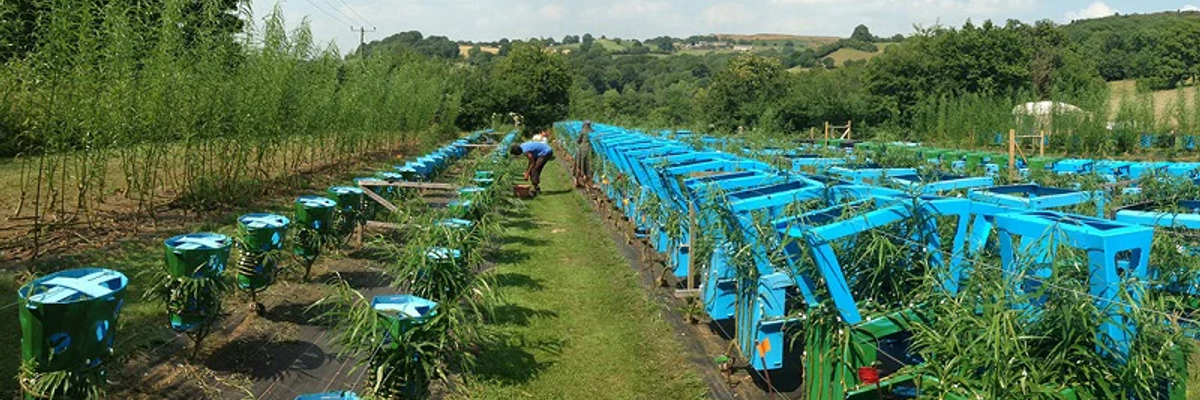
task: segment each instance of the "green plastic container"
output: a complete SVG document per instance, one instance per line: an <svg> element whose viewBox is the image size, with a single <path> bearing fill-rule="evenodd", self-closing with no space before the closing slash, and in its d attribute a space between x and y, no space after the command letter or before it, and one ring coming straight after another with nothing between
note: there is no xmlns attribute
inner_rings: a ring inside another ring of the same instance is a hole
<svg viewBox="0 0 1200 400"><path fill-rule="evenodd" d="M380 322L385 333L385 347L394 349L400 347L396 338L402 337L403 333L415 326L422 324L430 318L437 314L437 303L414 295L404 294L406 295L395 295L375 296L372 300L372 307L380 316Z"/></svg>
<svg viewBox="0 0 1200 400"><path fill-rule="evenodd" d="M988 157L987 153L979 152L970 152L965 155L966 164L968 168L973 168L982 165L983 160Z"/></svg>
<svg viewBox="0 0 1200 400"><path fill-rule="evenodd" d="M362 189L357 187L341 186L337 186L327 189L330 198L336 201L339 210L343 212L353 212L361 210L365 195Z"/></svg>
<svg viewBox="0 0 1200 400"><path fill-rule="evenodd" d="M335 200L324 197L311 195L297 198L295 202L295 222L305 228L322 233L327 232L331 227L334 220L334 213L338 204Z"/></svg>
<svg viewBox="0 0 1200 400"><path fill-rule="evenodd" d="M1031 157L1027 159L1028 170L1029 169L1032 171L1040 171L1045 170L1046 167L1049 166L1058 161L1058 159L1050 157Z"/></svg>
<svg viewBox="0 0 1200 400"><path fill-rule="evenodd" d="M478 186L486 188L490 188L495 181L493 178L476 178L472 181Z"/></svg>
<svg viewBox="0 0 1200 400"><path fill-rule="evenodd" d="M82 268L59 272L39 278L18 289L20 327L22 332L21 347L22 359L36 361L39 371L81 371L100 367L112 352L118 317L123 306L128 278L120 272L98 268Z"/></svg>
<svg viewBox="0 0 1200 400"><path fill-rule="evenodd" d="M233 242L228 236L209 232L201 232L176 236L164 241L166 265L167 272L174 277L185 278L211 278L219 276L225 269L227 264Z"/></svg>
<svg viewBox="0 0 1200 400"><path fill-rule="evenodd" d="M458 200L452 201L447 205L452 215L456 218L468 219L472 220L478 218L478 207L475 206L473 201L469 199L462 199Z"/></svg>
<svg viewBox="0 0 1200 400"><path fill-rule="evenodd" d="M931 148L929 149L923 149L921 152L922 157L927 160L936 159L941 159L947 152L947 150L941 149L935 149Z"/></svg>
<svg viewBox="0 0 1200 400"><path fill-rule="evenodd" d="M344 235L348 235L352 232L363 217L365 193L362 189L356 187L341 186L328 188L328 193L332 199L336 201L338 206L336 214L338 226L338 232Z"/></svg>
<svg viewBox="0 0 1200 400"><path fill-rule="evenodd" d="M242 254L237 267L237 282L240 289L252 292L258 292L272 284L274 279L277 262L273 259L264 259L261 254L282 249L290 220L283 216L275 214L257 213L240 216L238 220L239 229L243 237Z"/></svg>

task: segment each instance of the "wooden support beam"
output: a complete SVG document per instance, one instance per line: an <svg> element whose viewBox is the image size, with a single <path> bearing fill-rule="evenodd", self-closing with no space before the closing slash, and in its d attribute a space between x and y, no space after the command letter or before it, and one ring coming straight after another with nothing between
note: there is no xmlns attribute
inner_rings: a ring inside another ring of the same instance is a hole
<svg viewBox="0 0 1200 400"><path fill-rule="evenodd" d="M391 212L396 212L398 209L394 204L380 196L372 190L368 189L363 191L366 196L387 209Z"/></svg>
<svg viewBox="0 0 1200 400"><path fill-rule="evenodd" d="M700 295L700 289L677 289L674 293L675 298L698 298Z"/></svg>
<svg viewBox="0 0 1200 400"><path fill-rule="evenodd" d="M415 189L438 190L444 190L455 191L461 188L456 185L443 183L423 182L409 182L403 181L391 182L383 180L365 180L357 182L360 187L384 187L407 188Z"/></svg>
<svg viewBox="0 0 1200 400"><path fill-rule="evenodd" d="M396 230L405 229L407 226L400 224L384 222L376 221L367 221L364 225L365 228L370 229L387 229Z"/></svg>

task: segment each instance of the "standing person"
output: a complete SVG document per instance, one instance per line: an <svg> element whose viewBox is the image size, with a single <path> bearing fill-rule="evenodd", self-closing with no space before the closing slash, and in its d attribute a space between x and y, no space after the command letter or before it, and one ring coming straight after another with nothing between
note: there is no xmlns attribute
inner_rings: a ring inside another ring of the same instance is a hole
<svg viewBox="0 0 1200 400"><path fill-rule="evenodd" d="M512 156L524 155L528 160L528 165L525 174L525 178L529 180L533 187L533 195L540 193L540 175L544 167L547 162L554 159L552 148L545 143L531 141L510 147L509 152Z"/></svg>
<svg viewBox="0 0 1200 400"><path fill-rule="evenodd" d="M580 133L577 143L578 149L575 159L574 165L575 187L580 188L589 187L591 178L590 167L590 160L592 149L589 137L593 131L591 121L584 121Z"/></svg>

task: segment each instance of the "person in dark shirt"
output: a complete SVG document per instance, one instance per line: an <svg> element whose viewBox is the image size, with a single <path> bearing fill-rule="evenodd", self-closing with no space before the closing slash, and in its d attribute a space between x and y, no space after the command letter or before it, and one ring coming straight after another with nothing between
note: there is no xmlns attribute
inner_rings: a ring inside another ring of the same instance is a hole
<svg viewBox="0 0 1200 400"><path fill-rule="evenodd" d="M509 149L509 153L514 156L524 155L528 160L528 165L525 174L525 178L529 180L533 187L533 194L535 195L540 192L540 175L546 163L554 158L553 153L553 149L545 143L537 142L528 142L518 145L514 145Z"/></svg>
<svg viewBox="0 0 1200 400"><path fill-rule="evenodd" d="M578 188L584 188L590 186L591 182L590 160L592 152L591 144L589 136L593 131L590 121L584 121L577 143L578 149L574 165L575 186Z"/></svg>

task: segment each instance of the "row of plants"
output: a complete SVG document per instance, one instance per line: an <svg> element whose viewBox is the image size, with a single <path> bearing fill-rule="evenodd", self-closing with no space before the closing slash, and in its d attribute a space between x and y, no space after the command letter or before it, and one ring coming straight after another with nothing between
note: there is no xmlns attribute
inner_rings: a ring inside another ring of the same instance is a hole
<svg viewBox="0 0 1200 400"><path fill-rule="evenodd" d="M444 209L426 213L410 212L397 220L406 229L394 236L378 238L372 245L384 251L389 261L386 271L392 287L411 296L399 299L389 296L367 297L344 282L338 284L336 293L319 302L332 306L321 318L331 324L337 333L333 340L346 354L361 360L357 366L366 377L364 397L374 399L404 399L427 398L436 383L450 384L473 369L476 358L492 338L483 326L489 319L496 300L492 282L485 268L485 260L499 248L501 211L512 198L505 196L504 188L511 187L518 167L503 155L516 136L510 133L500 143L495 152L482 158L459 179L464 194L458 202ZM387 306L392 301L425 304L418 312Z"/></svg>
<svg viewBox="0 0 1200 400"><path fill-rule="evenodd" d="M144 271L140 280L151 282L151 287L145 291L145 299L165 303L171 329L194 340L191 358L196 357L205 338L228 313L224 308L232 291L239 290L248 294L252 312L261 313L265 309L256 301L256 295L272 286L281 275L289 271L303 281L308 281L312 267L323 253L344 248L355 232L360 232L368 220L399 220L406 217L401 213L383 213L359 186L333 186L323 195L300 196L293 204L294 212L290 217L271 213L253 213L240 216L235 227L216 232L200 232L176 236L164 241L164 268ZM35 346L26 355L19 379L28 399L97 398L103 393L102 385L106 362L112 357L112 334L107 334L107 353L96 357L83 368L64 365L56 359L89 349L75 350L70 335L63 339L50 334L52 330L39 327L43 319L62 315L39 313L40 319L22 317L22 325L27 327L23 341ZM437 164L428 178L447 169L449 165L467 154L466 144L481 138L481 132L437 150ZM35 281L22 290L23 299L29 299L54 288L59 273ZM412 196L400 191L384 191L372 186L387 201L411 201ZM68 319L54 322L69 327L68 332L75 332L74 324L84 326L91 322ZM104 327L114 327L121 306L117 305L112 318L101 321ZM384 182L395 173L379 172L372 179ZM472 200L488 203L492 197L472 194ZM479 226L481 231L494 225L483 221ZM88 298L68 298L88 304ZM231 267L229 261L234 253L237 257ZM124 299L109 295L124 305ZM28 303L28 309L35 310L34 304ZM347 287L343 281L337 287Z"/></svg>
<svg viewBox="0 0 1200 400"><path fill-rule="evenodd" d="M34 221L34 247L45 226L75 221L96 221L96 212L115 209L155 213L165 204L204 209L246 204L264 191L301 185L300 174L363 158L363 154L383 156L414 147L417 141L440 141L451 136L459 101L455 75L438 62L395 54L344 61L335 46L315 42L307 20L289 31L279 8L264 16L252 16L246 3L215 0L191 1L167 0L153 13L123 2L38 0L30 3L38 13L30 27L37 45L0 65L0 141L16 155L5 168L20 176L10 215Z"/></svg>
<svg viewBox="0 0 1200 400"><path fill-rule="evenodd" d="M785 320L791 345L804 347L805 388L810 398L904 398L914 396L944 398L1183 398L1187 355L1193 352L1189 339L1188 295L1160 290L1171 283L1192 282L1197 270L1191 262L1177 262L1192 246L1181 236L1157 233L1148 255L1153 270L1163 262L1163 273L1120 283L1124 287L1143 287L1118 301L1134 307L1102 306L1089 287L1089 278L1096 273L1095 255L1052 238L1067 234L1057 231L1022 239L1022 247L1006 250L1000 237L992 232L978 253L962 254L952 247L959 224L969 224L968 233L980 228L975 219L913 216L896 223L829 242L846 283L826 282L827 272L816 268L829 260L818 257L811 243L784 234L780 215L806 227L863 222L865 212L896 203L917 211L926 200L874 198L869 202L831 203L832 209L814 213L820 206L807 201L748 218L729 213L724 194L714 189L701 203L703 218L716 217L702 230L714 245L702 240L690 252L703 272L719 246L725 262L734 263L738 281L759 282L766 271L785 274L800 287L814 288L803 297L819 300L807 305L798 294L789 295ZM652 196L614 162L600 157L597 178L616 213L642 219L628 222L674 235L686 213ZM1109 209L1143 201L1167 202L1192 197L1196 186L1156 176L1139 183L1141 194L1114 196L1105 204ZM950 173L987 173L983 170L953 171L950 165L932 165L907 153L885 154L855 151L850 167L917 167L920 175L933 178ZM1096 177L1057 175L1031 170L1029 178L1043 185L1113 193L1112 187ZM779 155L739 140L727 142L684 139L701 152L724 146L771 159ZM1097 332L1116 322L1137 330L1133 341L1119 346ZM834 304L831 288L851 294L865 323L846 323L845 304ZM1063 210L1068 221L1096 214L1096 204L1082 204ZM964 279L947 290L952 264L965 267ZM742 299L756 299L764 289L759 285L741 285ZM758 318L762 311L740 305L735 319ZM742 354L761 356L770 350L745 348L758 342L742 343ZM1017 262L1001 264L999 254L1014 252ZM638 136L615 128L604 133L613 137ZM941 194L949 201L966 194L964 190ZM1139 258L1118 254L1118 261L1137 262ZM1045 246L1026 246L1025 241L1039 242L1048 239ZM845 152L836 151L825 155L845 157ZM996 183L1010 183L1002 173ZM737 338L753 332L737 331Z"/></svg>

